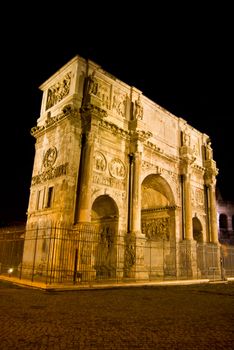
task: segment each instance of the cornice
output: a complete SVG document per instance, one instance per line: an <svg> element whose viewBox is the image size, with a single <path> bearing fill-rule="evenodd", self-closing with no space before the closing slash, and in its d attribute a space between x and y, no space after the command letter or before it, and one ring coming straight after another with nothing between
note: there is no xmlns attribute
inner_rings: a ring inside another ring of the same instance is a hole
<svg viewBox="0 0 234 350"><path fill-rule="evenodd" d="M154 212L165 211L165 209L168 210L174 210L180 207L177 206L175 205L173 206L167 206L161 207L150 209L142 209L142 212L145 213Z"/></svg>
<svg viewBox="0 0 234 350"><path fill-rule="evenodd" d="M102 119L107 117L107 112L101 108L95 105L91 104L88 104L80 108L80 112L81 112L83 117L89 116L91 115L99 118Z"/></svg>
<svg viewBox="0 0 234 350"><path fill-rule="evenodd" d="M180 161L179 160L179 158L177 156L171 155L164 153L164 150L156 145L149 141L147 141L145 145L147 147L154 151L159 155L165 159L166 159L171 162L171 161L176 162Z"/></svg>
<svg viewBox="0 0 234 350"><path fill-rule="evenodd" d="M193 164L192 167L193 169L203 174L204 174L205 170L205 168L196 164Z"/></svg>
<svg viewBox="0 0 234 350"><path fill-rule="evenodd" d="M62 121L67 118L77 118L77 110L73 108L69 105L68 105L64 107L62 113L57 114L56 116L52 117L49 116L45 122L44 125L40 126L34 126L31 130L30 132L32 136L37 137L43 132L48 131L48 129L49 129L56 126Z"/></svg>
<svg viewBox="0 0 234 350"><path fill-rule="evenodd" d="M125 130L112 123L105 120L100 120L100 121L99 125L103 128L111 132L112 134L117 135L118 135L129 140L130 138L130 132L127 130Z"/></svg>

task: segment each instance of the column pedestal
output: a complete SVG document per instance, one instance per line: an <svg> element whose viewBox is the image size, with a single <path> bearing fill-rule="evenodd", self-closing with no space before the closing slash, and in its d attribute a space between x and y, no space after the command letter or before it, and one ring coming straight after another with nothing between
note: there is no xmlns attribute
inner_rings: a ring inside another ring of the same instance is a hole
<svg viewBox="0 0 234 350"><path fill-rule="evenodd" d="M185 241L181 241L178 245L178 258L177 275L178 275L180 279L195 279L199 277L198 275L197 262L197 242L193 240L183 240Z"/></svg>

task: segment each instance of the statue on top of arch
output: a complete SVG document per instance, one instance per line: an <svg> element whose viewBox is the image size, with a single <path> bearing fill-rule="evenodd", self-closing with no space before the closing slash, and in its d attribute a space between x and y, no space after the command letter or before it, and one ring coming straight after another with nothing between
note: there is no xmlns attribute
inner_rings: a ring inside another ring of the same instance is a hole
<svg viewBox="0 0 234 350"><path fill-rule="evenodd" d="M143 118L143 106L141 100L140 94L139 94L137 99L135 101L135 107L134 105L135 109L134 114L135 119L139 119L142 120Z"/></svg>
<svg viewBox="0 0 234 350"><path fill-rule="evenodd" d="M206 150L206 159L208 160L213 159L213 150L211 146L211 142L210 138L207 139Z"/></svg>

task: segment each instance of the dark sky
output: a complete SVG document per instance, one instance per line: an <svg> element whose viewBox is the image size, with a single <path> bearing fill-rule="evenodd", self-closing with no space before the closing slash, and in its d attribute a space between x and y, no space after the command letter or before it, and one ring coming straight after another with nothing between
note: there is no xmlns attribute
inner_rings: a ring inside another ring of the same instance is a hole
<svg viewBox="0 0 234 350"><path fill-rule="evenodd" d="M30 134L31 127L35 126L40 113L41 95L39 87L42 83L77 54L90 59L101 65L104 69L126 83L139 89L148 97L177 116L185 119L189 124L210 136L219 173L217 183L224 198L234 201L233 160L233 83L234 79L233 64L233 22L231 9L213 5L207 8L195 6L192 1L189 8L167 5L164 9L144 7L126 10L126 5L114 2L107 8L87 8L78 10L70 4L56 12L42 4L32 8L15 8L14 13L6 13L6 24L1 29L2 96L1 103L1 168L0 223L25 219L28 201L34 154L34 139Z"/></svg>

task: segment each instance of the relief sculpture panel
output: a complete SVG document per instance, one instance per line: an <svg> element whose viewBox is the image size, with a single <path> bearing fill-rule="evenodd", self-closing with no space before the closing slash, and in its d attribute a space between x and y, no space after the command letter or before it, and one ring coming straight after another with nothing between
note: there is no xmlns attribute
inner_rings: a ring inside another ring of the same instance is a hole
<svg viewBox="0 0 234 350"><path fill-rule="evenodd" d="M158 240L169 240L169 218L167 217L163 217L161 218L156 218L147 220L142 222L142 233L145 234L148 239L160 241Z"/></svg>
<svg viewBox="0 0 234 350"><path fill-rule="evenodd" d="M125 117L126 105L126 96L119 91L118 90L114 90L112 104L112 110L118 114L119 115L123 117Z"/></svg>
<svg viewBox="0 0 234 350"><path fill-rule="evenodd" d="M71 72L70 72L66 74L63 79L55 84L49 88L47 93L46 110L52 107L59 102L66 96L69 94L71 81Z"/></svg>

